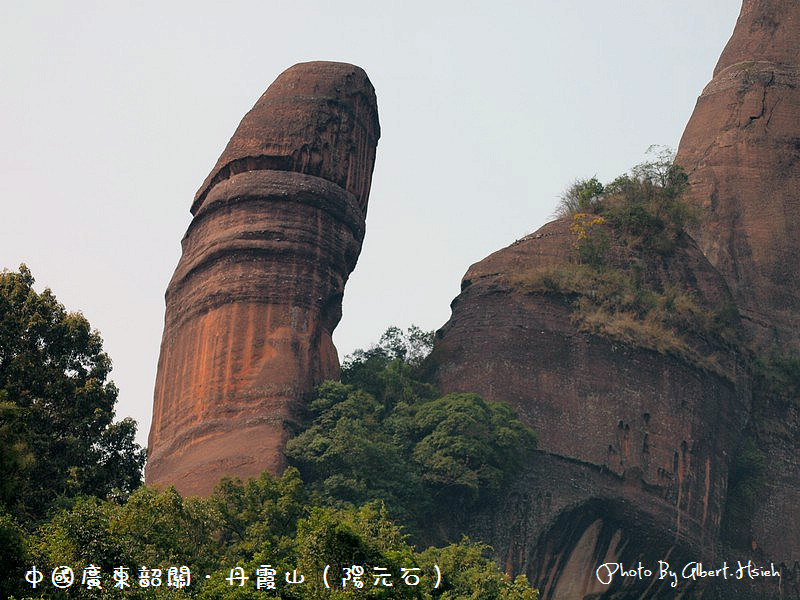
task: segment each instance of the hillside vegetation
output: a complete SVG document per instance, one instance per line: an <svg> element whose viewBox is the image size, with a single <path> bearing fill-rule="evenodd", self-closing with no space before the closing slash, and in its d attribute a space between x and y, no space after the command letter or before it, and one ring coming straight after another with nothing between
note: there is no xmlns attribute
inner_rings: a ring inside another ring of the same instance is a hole
<svg viewBox="0 0 800 600"><path fill-rule="evenodd" d="M579 330L677 357L704 369L725 374L715 349L736 347L740 342L737 330L738 312L732 303L712 307L704 304L697 291L682 281L671 281L668 275L671 262L689 242L685 229L696 221L695 211L682 199L688 185L686 173L674 163L669 152L661 152L653 161L644 163L605 185L594 178L574 182L562 196L557 214L568 223L573 242L571 259L558 266L523 269L508 277L509 283L527 292L560 295L573 306L573 319Z"/></svg>
<svg viewBox="0 0 800 600"><path fill-rule="evenodd" d="M49 291L39 295L31 289L32 277L24 267L19 273L2 273L0 299L5 307L0 358L3 403L0 415L0 467L4 468L0 500L0 596L10 598L246 598L279 597L287 599L356 598L481 599L534 600L538 597L523 575L510 581L489 557L490 548L465 539L428 548L410 543L443 538L426 530L437 516L465 511L479 502L490 502L535 445L535 438L509 409L468 394L443 396L415 376L416 368L429 350L431 336L413 327L407 334L391 328L374 348L356 353L345 365L342 382L324 382L310 403L307 426L287 448L287 455L303 472L292 466L277 478L266 473L246 482L224 478L209 498L183 497L172 488L160 489L140 485L143 451L132 442L133 423L112 424L116 388L105 379L111 367L99 337L79 314L68 314ZM75 581L63 590L53 585L52 573L65 567L70 567ZM51 448L85 443L84 454L65 454ZM73 407L72 412L44 413L57 402ZM305 579L301 585L286 582L296 572ZM327 566L329 589L322 580Z"/></svg>

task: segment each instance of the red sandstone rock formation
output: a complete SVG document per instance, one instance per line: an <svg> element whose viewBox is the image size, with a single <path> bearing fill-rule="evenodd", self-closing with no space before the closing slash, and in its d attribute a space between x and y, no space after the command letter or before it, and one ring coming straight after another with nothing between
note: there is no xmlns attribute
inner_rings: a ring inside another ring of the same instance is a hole
<svg viewBox="0 0 800 600"><path fill-rule="evenodd" d="M558 220L470 267L462 282L462 292L454 301L451 319L441 330L431 359L444 392L469 391L512 405L525 423L537 431L540 452L528 469L528 481L507 498L500 511L484 529L509 572L525 572L546 598L578 598L608 591L591 574L602 562L651 560L670 555L709 560L714 556L724 506L730 457L744 426L747 406L738 382L737 359L724 348L704 348L702 352L716 351L725 366L713 373L703 366L647 347L579 331L574 320L575 295L527 284L548 269L574 269L574 237L568 220ZM694 290L703 307L722 306L731 300L726 284L689 237L670 256L649 265L652 286L675 285ZM619 267L635 259L623 246L608 250ZM674 589L653 587L646 597L673 597Z"/></svg>
<svg viewBox="0 0 800 600"><path fill-rule="evenodd" d="M444 391L471 391L512 405L539 436L539 451L516 486L495 510L475 516L475 534L489 542L510 572L525 572L542 591L543 600L597 598L673 598L679 592L661 582L628 580L610 588L598 584L593 571L605 561L652 564L667 557L675 563L742 559L783 566L785 577L780 585L769 582L759 589L720 586L717 597L757 597L800 593L796 567L800 558L800 468L800 423L796 400L767 394L734 348L708 346L702 335L691 338L692 347L723 357L721 370L648 348L648 344L579 330L573 306L579 295L523 284L536 271L569 267L574 240L565 221L556 221L471 267L453 304L452 317L439 333L430 363ZM741 312L747 340L761 353L800 351L800 237L794 232L800 220L800 3L796 0L745 0L736 29L699 101L681 142L677 160L690 173L690 199L702 209L700 222L685 243L651 274L656 285L675 284L693 291L701 305L711 309L733 302ZM721 525L728 499L728 469L746 431L767 455L758 500L747 522L732 523L741 540L721 539ZM614 248L611 258L619 266L625 262L624 252Z"/></svg>
<svg viewBox="0 0 800 600"><path fill-rule="evenodd" d="M191 206L193 219L182 242L183 253L166 293L166 316L156 383L146 480L152 484L173 484L183 494L205 494L225 475L251 477L266 469L276 472L284 465L282 450L305 395L321 380L338 376L338 357L330 336L340 319L343 289L360 253L379 128L375 92L363 69L345 63L313 62L295 65L280 75L243 119Z"/></svg>
<svg viewBox="0 0 800 600"><path fill-rule="evenodd" d="M755 339L762 348L800 349L800 237L796 234L800 219L800 32L800 3L795 0L745 0L735 29L715 69L712 81L704 88L681 141L676 161L690 173L692 199L702 208L702 224L692 232L704 253L727 281Z"/></svg>
<svg viewBox="0 0 800 600"><path fill-rule="evenodd" d="M736 27L714 70L713 78L702 92L681 141L676 161L687 169L690 176L692 200L702 209L702 221L693 233L703 251L727 281L757 346L764 355L800 353L800 237L797 233L800 217L800 3L796 0L745 0ZM800 450L800 421L793 403L765 401L755 397L753 427L768 458L761 497L748 532L752 546L775 560L792 563L800 557L800 469L796 460Z"/></svg>

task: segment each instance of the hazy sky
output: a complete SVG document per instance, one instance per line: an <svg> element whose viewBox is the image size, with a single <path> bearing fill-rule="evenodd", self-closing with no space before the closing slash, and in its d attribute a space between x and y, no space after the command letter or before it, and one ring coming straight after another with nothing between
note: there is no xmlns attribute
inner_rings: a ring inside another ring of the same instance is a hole
<svg viewBox="0 0 800 600"><path fill-rule="evenodd" d="M5 2L0 10L0 198L0 268L15 269L23 261L31 268L39 290L49 286L69 310L80 310L101 333L114 364L113 379L121 390L117 416L133 416L140 424L139 439L144 445L149 429L153 387L164 314L163 294L180 255L180 240L190 220L190 201L245 113L280 72L299 61L322 60L350 61L366 69L377 91L381 129L363 251L345 292L344 317L333 337L341 356L376 340L389 324L437 329L449 318L449 306L467 266L543 225L552 214L559 193L578 176L610 180L642 160L649 144L675 146L739 14L740 0L611 0L487 2L176 2L43 1Z"/></svg>

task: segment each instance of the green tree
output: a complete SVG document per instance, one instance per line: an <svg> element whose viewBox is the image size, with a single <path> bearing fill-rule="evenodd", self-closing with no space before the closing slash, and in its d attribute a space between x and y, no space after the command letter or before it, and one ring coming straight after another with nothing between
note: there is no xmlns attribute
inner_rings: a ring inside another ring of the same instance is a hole
<svg viewBox="0 0 800 600"><path fill-rule="evenodd" d="M7 518L0 516L0 557L4 559L3 549L28 545L29 555L24 563L18 560L19 552L12 553L10 562L2 563L13 569L18 585L13 591L24 597L34 592L24 585L25 565L35 564L40 572L47 573L58 565L71 565L79 580L83 568L91 563L101 568L103 591L92 597L78 582L65 591L44 584L34 595L50 600L90 597L115 599L220 598L249 599L268 597L301 600L364 598L472 598L484 600L535 600L536 595L523 576L510 582L488 557L488 547L464 539L458 543L419 552L410 545L401 527L390 519L382 503L377 500L358 507L336 508L321 505L308 492L294 469L289 468L281 478L266 474L243 483L237 480L224 479L210 498L183 498L172 488L159 491L143 486L124 505L91 497L78 498L27 536ZM181 564L191 568L191 586L180 590L166 585L166 569ZM276 591L255 589L256 568L267 564L276 570ZM137 583L139 567L162 569L161 587L140 588ZM341 588L344 567L363 566L363 588ZM115 590L111 575L119 565L128 568L131 588ZM241 587L226 581L233 567L242 567L249 580ZM393 586L375 586L373 573L378 566L390 573ZM306 578L303 586L287 586L282 575L295 569ZM418 585L405 585L402 579L404 567L421 577ZM330 589L325 587L321 577L327 564ZM442 577L438 588L434 588L437 566Z"/></svg>
<svg viewBox="0 0 800 600"><path fill-rule="evenodd" d="M418 366L432 350L434 331L424 331L416 325L412 325L405 331L395 326L390 326L382 335L378 343L374 345L367 350L359 349L345 359L344 370L351 369L360 364L366 363L371 358L376 356L390 360L398 359L413 366Z"/></svg>
<svg viewBox="0 0 800 600"><path fill-rule="evenodd" d="M330 595L319 578L312 578L308 598L423 598L423 590L416 587L403 585L400 578L402 567L416 567L418 562L412 547L407 542L399 527L389 520L380 502L373 502L357 509L339 510L328 508L314 508L307 518L299 523L297 541L298 568L307 573L322 573L326 565L330 565L331 579L340 585L344 569L356 564L364 568L364 588L358 589L350 585L346 592ZM392 575L391 586L375 585L371 573L377 567Z"/></svg>
<svg viewBox="0 0 800 600"><path fill-rule="evenodd" d="M12 516L0 510L0 597L8 597L14 593L20 593L23 589L22 585L23 581L21 577L24 572L24 565L26 556L25 547L25 532Z"/></svg>
<svg viewBox="0 0 800 600"><path fill-rule="evenodd" d="M595 178L574 181L561 196L556 209L556 215L561 218L570 217L573 221L571 230L576 236L576 247L581 263L596 267L603 266L611 237L622 240L630 247L645 254L666 255L674 249L686 227L696 222L698 212L682 198L688 187L688 177L682 168L674 162L674 151L663 146L651 146L647 152L650 158L632 168L629 172L604 185Z"/></svg>
<svg viewBox="0 0 800 600"><path fill-rule="evenodd" d="M451 394L421 405L414 415L415 438L419 440L414 446L412 456L421 468L423 481L433 484L442 492L447 492L448 502L453 499L464 501L483 499L489 500L517 473L522 461L536 447L536 439L532 431L521 423L512 409L505 404L486 402L474 394Z"/></svg>
<svg viewBox="0 0 800 600"><path fill-rule="evenodd" d="M112 363L102 348L102 340L81 313L68 313L48 288L38 294L33 288L34 278L23 264L17 272L3 271L0 275L0 432L0 502L22 522L42 518L59 498L88 494L104 497L112 493L128 494L140 484L145 452L133 441L136 428L131 419L113 423L117 388L107 380Z"/></svg>
<svg viewBox="0 0 800 600"><path fill-rule="evenodd" d="M366 350L358 349L346 357L342 365L341 382L352 385L376 397L388 407L415 397L434 397L436 393L434 387L423 382L420 375L420 369L424 360L432 351L434 331L425 332L413 324L404 333L399 327L391 326L385 331L378 342Z"/></svg>
<svg viewBox="0 0 800 600"><path fill-rule="evenodd" d="M495 567L493 562L485 556L490 549L485 544L473 543L464 538L459 544L452 544L442 548L430 548L420 554L420 564L431 569L436 564L443 576L435 597L441 600L537 600L539 596L538 591L531 588L525 576L520 574L511 582Z"/></svg>
<svg viewBox="0 0 800 600"><path fill-rule="evenodd" d="M391 517L407 526L414 540L432 542L430 525L445 514L455 527L455 514L466 516L479 503L489 504L495 500L499 491L517 475L521 464L535 446L535 436L507 405L485 401L475 394L453 394L442 396L435 386L419 379L419 358L408 362L407 356L421 357L424 352L408 352L402 343L397 344L399 330L392 328L382 338L381 343L366 351L359 351L345 361L342 382L323 382L309 405L306 428L286 444L286 457L299 469L310 487L325 504L341 508L357 506L372 500L383 501Z"/></svg>
<svg viewBox="0 0 800 600"><path fill-rule="evenodd" d="M258 478L251 479L244 483L236 479L223 478L208 503L217 524L216 536L227 559L233 561L240 559L270 561L269 557L292 558L298 520L306 515L312 502L296 468L290 467L278 478L265 472Z"/></svg>
<svg viewBox="0 0 800 600"><path fill-rule="evenodd" d="M25 439L24 429L20 416L21 409L17 404L6 401L0 401L0 509L15 505L27 481L35 461L34 457ZM4 390L0 390L0 400L7 396Z"/></svg>
<svg viewBox="0 0 800 600"><path fill-rule="evenodd" d="M696 221L697 215L693 207L683 200L683 196L688 187L688 177L683 169L673 162L675 154L668 148L653 146L647 152L655 157L634 167L629 174L622 175L606 186L603 195L600 214L604 216L610 226L617 234L627 238L629 245L648 254L668 254L674 249L685 229Z"/></svg>
<svg viewBox="0 0 800 600"><path fill-rule="evenodd" d="M340 507L358 505L371 500L385 501L392 517L411 524L420 516L428 512L430 506L423 492L421 479L415 465L409 456L410 445L402 435L394 435L400 418L395 418L391 425L387 420L397 404L393 402L389 408L374 396L354 386L335 382L325 382L318 389L316 397L309 406L312 419L307 429L287 443L286 455L301 471L313 490L328 504ZM406 401L417 402L418 396L406 396Z"/></svg>

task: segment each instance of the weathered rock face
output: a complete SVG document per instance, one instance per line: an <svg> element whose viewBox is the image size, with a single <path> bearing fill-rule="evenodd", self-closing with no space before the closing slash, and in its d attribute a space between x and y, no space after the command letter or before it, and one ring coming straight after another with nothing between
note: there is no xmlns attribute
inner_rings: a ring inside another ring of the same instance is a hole
<svg viewBox="0 0 800 600"><path fill-rule="evenodd" d="M715 556L724 506L729 464L746 421L748 406L740 385L737 358L719 349L724 366L718 374L673 356L577 330L574 319L573 296L524 287L527 274L542 269L574 268L574 237L566 220L552 222L531 235L471 266L463 280L461 294L454 300L452 317L439 333L432 359L443 391L471 391L511 405L539 437L539 453L527 469L528 489L524 484L509 495L501 509L473 532L489 540L510 572L525 572L546 598L583 598L592 593L618 593L621 589L599 585L593 571L603 562L635 563L648 560L650 565L667 556L709 561ZM689 237L651 273L656 285L668 283L694 290L703 306L719 306L731 301L726 284ZM650 588L647 597L673 598L675 590L665 586L660 597ZM632 586L637 598L650 583ZM618 251L616 260L624 261L624 251Z"/></svg>
<svg viewBox="0 0 800 600"><path fill-rule="evenodd" d="M447 324L440 330L431 361L443 391L470 391L511 404L539 436L539 450L500 505L475 516L473 534L489 542L509 572L526 572L546 599L606 599L696 597L794 597L800 593L800 522L800 423L796 398L768 390L751 360L753 349L762 356L800 351L800 238L793 232L800 219L800 3L795 0L745 0L736 29L699 101L681 142L676 160L690 175L689 200L701 208L700 222L686 241L650 275L656 286L671 284L693 291L700 305L712 309L734 304L741 315L740 351L725 344L715 348L699 333L686 339L701 354L711 352L720 360L716 369L630 338L614 338L612 327L600 335L581 329L575 318L575 296L590 297L593 291L567 292L541 284L541 270L569 268L574 241L567 222L557 221L469 268ZM622 562L627 569L642 564L732 561L741 560L782 567L782 581L680 585L678 591L655 579L624 578L607 587L597 581L594 570L604 562ZM766 456L756 499L740 522L733 519L729 471L747 436ZM619 269L626 256L613 248L609 258ZM538 285L523 285L532 274L540 277Z"/></svg>
<svg viewBox="0 0 800 600"><path fill-rule="evenodd" d="M800 214L800 2L793 0L745 0L735 29L714 71L713 79L702 92L682 138L676 161L687 169L691 181L690 197L702 210L702 221L693 233L703 251L728 282L755 344L763 355L800 353L800 236L796 235ZM757 397L753 425L767 458L764 488L751 527L752 546L778 562L792 564L800 558L797 511L800 506L800 423L795 402L783 402Z"/></svg>
<svg viewBox="0 0 800 600"><path fill-rule="evenodd" d="M151 484L174 484L182 494L207 494L223 475L254 477L264 470L278 471L284 464L282 451L305 395L324 379L337 377L339 365L331 334L341 318L341 302L345 283L355 265L364 236L366 212L379 129L375 92L363 69L345 63L314 62L295 65L280 75L243 119L217 163L198 192L191 208L193 219L182 242L183 253L166 293L166 318L157 375L146 479Z"/></svg>
<svg viewBox="0 0 800 600"><path fill-rule="evenodd" d="M681 141L676 160L690 175L692 199L702 208L702 221L693 234L704 253L727 281L758 345L765 349L774 348L800 350L800 237L796 232L800 216L800 22L800 4L795 0L745 0L735 29L715 69L712 81L704 88Z"/></svg>
<svg viewBox="0 0 800 600"><path fill-rule="evenodd" d="M800 407L797 396L783 399L775 398L759 398L757 394L753 419L753 426L765 455L763 480L760 488L758 501L753 510L750 523L744 523L751 547L765 557L781 565L788 598L800 598Z"/></svg>

